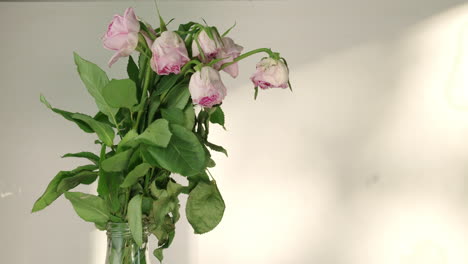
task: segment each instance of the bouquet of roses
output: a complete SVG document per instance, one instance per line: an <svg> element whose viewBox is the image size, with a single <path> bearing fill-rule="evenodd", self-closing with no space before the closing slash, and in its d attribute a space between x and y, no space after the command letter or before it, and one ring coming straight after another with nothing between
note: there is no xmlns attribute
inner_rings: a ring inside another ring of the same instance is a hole
<svg viewBox="0 0 468 264"><path fill-rule="evenodd" d="M84 152L66 154L62 157L86 158L92 163L67 171L60 171L52 180L43 194L34 205L33 212L42 210L63 194L72 204L76 212L83 220L94 223L99 230L108 230L110 224L122 223L127 225L134 243L140 247L145 245L149 234L155 235L159 244L154 254L161 262L163 249L169 247L175 235L175 225L179 218L179 193L188 195L186 210L187 219L197 234L209 232L221 221L226 206L216 184L207 168L215 167L209 151L227 152L224 148L209 141L208 136L211 123L223 126L225 118L221 105L227 94L227 90L222 81L219 71L224 71L235 79L238 74L238 61L257 53L267 53L265 57L259 62L251 79L254 85L256 98L259 89L290 87L286 61L277 53L265 48L258 49L242 54L243 48L227 36L232 28L221 34L216 27L193 22L179 25L178 30L170 31L160 15L160 27L155 29L137 17L132 8L128 8L123 16L115 15L103 38L104 47L115 52L109 62L109 67L123 57L128 57L127 71L128 79L110 79L102 69L75 53L74 58L80 77L88 91L94 99L99 110L95 116L61 110L50 105L42 95L40 99L49 109L75 124L85 132L97 134L98 139L94 142L102 147L100 153ZM90 184L97 181L97 195L69 191L81 184ZM173 174L179 174L188 179L188 186L183 186L175 181ZM127 253L119 251L113 258L125 259ZM134 60L131 55L135 51L139 52L138 60Z"/></svg>

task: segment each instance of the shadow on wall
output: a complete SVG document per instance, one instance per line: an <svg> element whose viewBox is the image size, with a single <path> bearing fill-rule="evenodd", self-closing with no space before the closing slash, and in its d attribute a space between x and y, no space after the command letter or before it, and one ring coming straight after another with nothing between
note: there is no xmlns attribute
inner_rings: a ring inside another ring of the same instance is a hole
<svg viewBox="0 0 468 264"><path fill-rule="evenodd" d="M225 111L230 113L230 132L236 135L234 141L220 134L214 142L230 141L230 160L224 164L227 174L223 188L238 208L231 209L228 226L222 229L213 241L200 243L200 262L216 263L222 260L226 263L350 263L354 264L389 263L431 263L451 264L466 263L466 197L467 153L468 112L458 111L447 99L446 94L450 84L450 75L456 61L459 37L466 22L468 5L446 10L386 37L368 41L325 55L309 64L303 64L291 73L296 88L292 96L282 91L261 91L258 102L248 105L248 113L236 111L238 102L251 96L251 88L247 85L239 88L225 104ZM214 257L208 255L209 249L226 234L246 257L239 257L229 250L221 251ZM249 231L241 233L233 226L239 222ZM249 234L249 244L242 244L245 234ZM238 168L242 168L242 174L234 173ZM248 181L248 186L235 184ZM245 191L249 196L238 196ZM246 213L256 219L246 218Z"/></svg>
<svg viewBox="0 0 468 264"><path fill-rule="evenodd" d="M422 263L428 251L435 252L438 263L458 264L466 261L462 244L467 221L462 209L466 198L463 192L466 152L467 113L456 112L447 106L441 95L452 54L447 55L455 35L450 23L468 13L465 7L450 9L463 1L338 1L304 2L229 2L161 3L167 17L177 17L178 22L203 17L226 28L237 19L237 30L232 33L245 47L270 46L283 52L293 66L291 76L296 88L293 94L282 91L261 91L258 102L253 102L248 73L254 68L255 59L246 62L236 83L245 79L246 86L236 87L234 82L225 78L231 92L225 103L229 133L213 130L213 142L226 145L231 158L216 157L218 167L213 171L228 204L225 218L217 230L198 238L182 218L173 248L167 251L167 263L233 263L351 264ZM100 65L105 65L110 54L99 50L99 36L111 15L122 11L129 3L0 3L0 32L5 33L0 56L8 67L0 71L2 87L30 88L5 91L6 95L0 98L0 116L9 126L2 131L0 142L3 147L0 193L7 194L0 201L2 220L0 231L8 240L0 239L2 262L27 264L35 262L80 264L89 262L101 264L105 248L102 235L96 241L91 225L80 221L66 201L62 200L41 214L29 215L31 205L56 171L78 165L73 161L57 161L58 154L83 148L93 149L91 136L84 136L58 117L54 117L38 103L37 95L41 90L71 110L87 112L94 107L72 69L71 50L77 48ZM64 43L46 58L43 49L30 49L31 35L38 47L55 47L58 40L38 33L36 28L46 28L51 37L59 35ZM138 14L147 19L155 13L151 3L134 3ZM8 27L15 18L31 23L18 23L14 32ZM111 69L112 76L123 74L123 64ZM31 61L46 61L51 67L32 65ZM31 75L27 79L18 72L19 66ZM69 90L64 90L63 84L71 82ZM38 136L31 136L27 131L35 131Z"/></svg>
<svg viewBox="0 0 468 264"><path fill-rule="evenodd" d="M366 0L343 1L339 0L324 1L318 0L300 1L251 1L248 8L241 6L241 12L225 12L215 13L203 6L199 6L193 19L203 17L222 22L228 27L232 21L237 21L239 35L241 31L243 41L261 39L261 41L255 41L280 51L298 68L333 54L338 54L345 50L380 40L387 41L395 40L412 26L452 8L467 3L462 0L450 0L446 1L434 0L391 1L383 0L370 1ZM215 7L220 7L223 3L217 3ZM253 30L242 30L249 28Z"/></svg>

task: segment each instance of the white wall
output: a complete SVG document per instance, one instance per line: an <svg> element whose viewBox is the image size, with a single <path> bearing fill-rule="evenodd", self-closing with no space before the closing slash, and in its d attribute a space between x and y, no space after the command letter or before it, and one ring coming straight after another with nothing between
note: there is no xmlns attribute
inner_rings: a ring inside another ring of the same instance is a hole
<svg viewBox="0 0 468 264"><path fill-rule="evenodd" d="M248 50L259 47L270 47L280 51L290 61L294 94L284 90L260 91L258 101L253 101L253 90L248 79L258 58L252 58L241 65L241 73L237 80L224 79L230 90L224 104L228 131L213 130L212 141L228 148L230 157L215 156L218 166L213 171L227 204L224 220L218 228L203 237L194 235L184 219L179 223L175 244L166 254L168 264L237 263L346 264L437 264L459 264L468 262L468 220L466 198L468 112L457 110L447 102L446 93L455 60L460 30L468 15L468 7L455 0L405 0L385 1L360 0L354 1L264 2L165 2L160 5L166 18L177 18L175 23L204 18L210 23L226 29L237 20L232 36ZM60 264L103 263L104 235L93 230L93 226L80 220L63 197L44 211L33 215L29 213L33 203L58 170L73 168L80 161L60 159L61 154L83 150L96 150L93 136L84 134L72 124L51 113L38 101L39 93L45 94L51 103L60 108L89 113L96 109L77 76L72 58L72 50L104 67L111 53L101 48L100 37L113 14L121 12L128 6L134 6L139 16L155 23L153 4L133 1L113 3L0 3L0 118L1 124L0 151L0 263L37 263ZM111 76L122 77L125 63L120 62L109 71Z"/></svg>

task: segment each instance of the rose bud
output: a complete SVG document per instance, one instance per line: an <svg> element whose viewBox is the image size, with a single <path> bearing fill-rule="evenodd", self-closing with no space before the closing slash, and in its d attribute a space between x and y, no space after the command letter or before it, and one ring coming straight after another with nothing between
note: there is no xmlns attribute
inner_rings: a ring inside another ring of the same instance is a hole
<svg viewBox="0 0 468 264"><path fill-rule="evenodd" d="M231 38L227 37L222 37L223 46L216 57L218 59L224 59L214 65L214 68L219 70L222 64L231 62L240 55L243 49L243 47L234 43L234 42ZM237 63L234 63L223 69L226 72L234 78L236 78L237 77L239 72Z"/></svg>
<svg viewBox="0 0 468 264"><path fill-rule="evenodd" d="M207 108L211 108L213 106L221 103L226 95L227 91L221 79L219 72L211 67L205 66L199 71L193 74L190 81L189 85L189 89L192 99L193 103L200 105Z"/></svg>
<svg viewBox="0 0 468 264"><path fill-rule="evenodd" d="M115 15L113 19L109 25L106 33L103 38L103 46L107 49L117 51L112 57L109 62L109 67L117 61L121 57L129 56L131 52L135 50L138 44L138 33L140 30L140 25L138 20L134 12L133 8L126 8L124 15L125 16Z"/></svg>
<svg viewBox="0 0 468 264"><path fill-rule="evenodd" d="M211 60L216 57L218 53L222 46L222 42L217 34L213 34L214 39L211 39L208 35L205 30L202 30L198 36L198 42L200 45L200 47L203 52L205 56L205 58L204 62L207 62ZM194 40L192 43L192 55L193 57L197 57L197 56L201 57L199 48L198 47L197 42Z"/></svg>
<svg viewBox="0 0 468 264"><path fill-rule="evenodd" d="M280 60L276 60L272 58L263 58L256 66L256 72L252 75L251 79L255 86L263 89L272 88L287 88L289 79L289 72L287 66Z"/></svg>
<svg viewBox="0 0 468 264"><path fill-rule="evenodd" d="M171 73L179 74L182 66L184 65L190 60L184 42L180 36L174 32L170 31L164 31L153 43L151 47L152 52L153 56L151 60L151 67L157 74L162 75L167 75Z"/></svg>

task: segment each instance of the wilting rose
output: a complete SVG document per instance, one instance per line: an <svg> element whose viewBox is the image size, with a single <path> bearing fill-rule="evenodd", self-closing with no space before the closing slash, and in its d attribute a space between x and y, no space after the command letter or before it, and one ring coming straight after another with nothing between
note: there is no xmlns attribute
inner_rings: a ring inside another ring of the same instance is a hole
<svg viewBox="0 0 468 264"><path fill-rule="evenodd" d="M206 32L207 31L202 30L198 36L198 41L200 45L200 47L203 52L205 56L205 62L207 62L216 57L222 46L222 42L219 38L217 34L213 34L214 39L211 39ZM199 49L196 41L194 40L192 43L192 53L193 57L197 57L198 56L201 58Z"/></svg>
<svg viewBox="0 0 468 264"><path fill-rule="evenodd" d="M218 59L223 59L223 60L215 64L214 67L219 70L222 64L231 62L240 55L243 49L243 47L234 43L234 42L231 38L227 37L222 37L223 46L218 53L216 57ZM223 70L229 74L235 79L238 75L239 71L237 62L235 63L223 69Z"/></svg>
<svg viewBox="0 0 468 264"><path fill-rule="evenodd" d="M152 52L153 56L151 60L151 66L154 71L160 75L167 75L171 73L179 74L182 66L184 65L190 60L184 42L180 36L174 32L170 31L164 31L153 43L151 47Z"/></svg>
<svg viewBox="0 0 468 264"><path fill-rule="evenodd" d="M282 61L269 58L263 58L256 66L256 71L251 78L251 79L255 86L263 89L272 88L287 88L289 79L289 72L287 66Z"/></svg>
<svg viewBox="0 0 468 264"><path fill-rule="evenodd" d="M227 91L221 79L219 72L211 67L205 66L199 71L193 74L190 81L189 85L189 89L193 102L204 107L210 108L213 106L221 103L226 95Z"/></svg>
<svg viewBox="0 0 468 264"><path fill-rule="evenodd" d="M106 49L117 51L112 57L109 62L109 67L117 61L121 57L129 56L131 52L135 50L138 44L138 33L140 30L140 25L138 20L134 12L133 8L126 8L124 15L125 16L115 15L113 19L109 25L106 33L103 38L103 44Z"/></svg>

